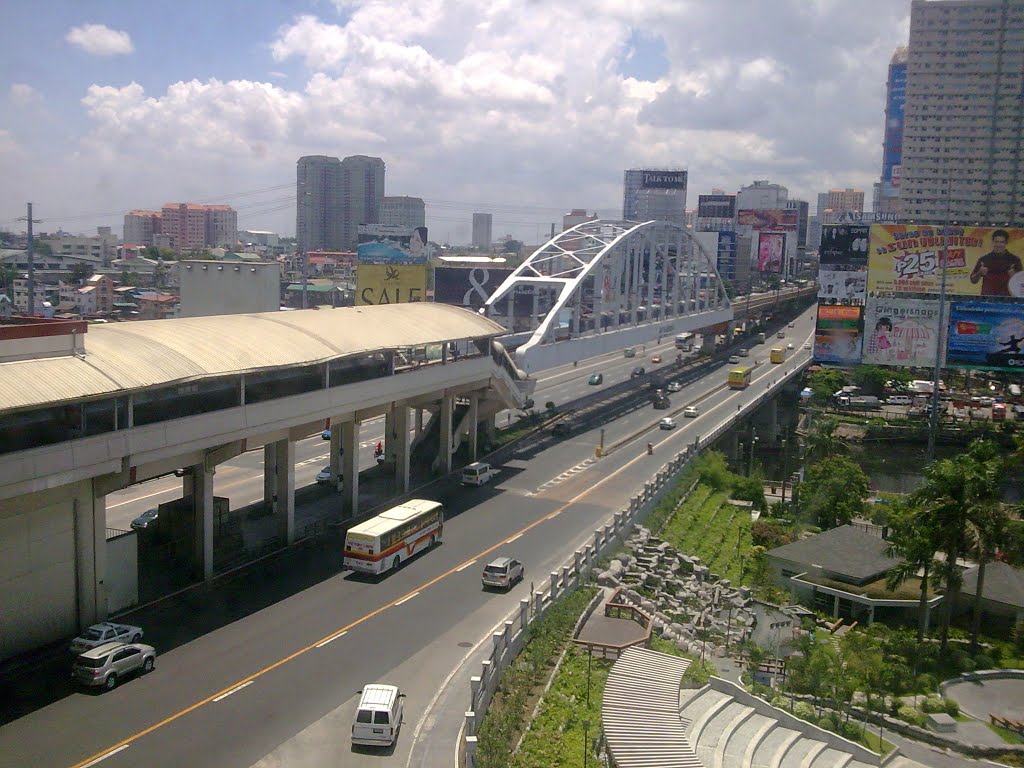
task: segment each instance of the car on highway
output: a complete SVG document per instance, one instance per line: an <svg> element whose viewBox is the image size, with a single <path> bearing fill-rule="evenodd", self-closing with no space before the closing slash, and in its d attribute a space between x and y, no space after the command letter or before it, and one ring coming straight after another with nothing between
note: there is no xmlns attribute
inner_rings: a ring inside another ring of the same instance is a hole
<svg viewBox="0 0 1024 768"><path fill-rule="evenodd" d="M143 530L156 523L159 513L158 508L151 508L142 513L131 521L130 526L133 530Z"/></svg>
<svg viewBox="0 0 1024 768"><path fill-rule="evenodd" d="M589 385L599 385L603 384L603 374L599 373L594 373L589 377L588 382Z"/></svg>
<svg viewBox="0 0 1024 768"><path fill-rule="evenodd" d="M463 468L461 476L461 484L479 486L484 485L499 474L499 471L486 462L474 462Z"/></svg>
<svg viewBox="0 0 1024 768"><path fill-rule="evenodd" d="M678 392L682 390L682 384L677 381L670 381L666 386L667 392Z"/></svg>
<svg viewBox="0 0 1024 768"><path fill-rule="evenodd" d="M671 430L676 428L677 424L675 420L670 417L665 417L660 420L658 425L659 429L666 430Z"/></svg>
<svg viewBox="0 0 1024 768"><path fill-rule="evenodd" d="M787 349L789 350L793 350L794 348L794 344L791 342L790 341L787 345Z"/></svg>
<svg viewBox="0 0 1024 768"><path fill-rule="evenodd" d="M331 468L329 464L322 468L319 472L316 477L316 482L323 484L329 483L331 479Z"/></svg>
<svg viewBox="0 0 1024 768"><path fill-rule="evenodd" d="M631 347L623 349L623 354L625 358L634 358L636 354L635 349Z"/></svg>
<svg viewBox="0 0 1024 768"><path fill-rule="evenodd" d="M567 418L556 423L552 428L551 432L553 436L560 437L569 436L573 430L573 422Z"/></svg>
<svg viewBox="0 0 1024 768"><path fill-rule="evenodd" d="M138 643L143 638L143 630L137 626L107 622L102 622L90 626L80 635L72 640L70 647L70 652L76 655L113 641Z"/></svg>
<svg viewBox="0 0 1024 768"><path fill-rule="evenodd" d="M662 363L662 356L659 354L657 354L652 356L651 360L652 364L658 364Z"/></svg>
<svg viewBox="0 0 1024 768"><path fill-rule="evenodd" d="M731 364L736 364L740 362L740 359L738 355L732 355L728 358L728 362Z"/></svg>
<svg viewBox="0 0 1024 768"><path fill-rule="evenodd" d="M324 430L321 433L321 438L324 440L330 440L331 438L331 431L329 428Z"/></svg>
<svg viewBox="0 0 1024 768"><path fill-rule="evenodd" d="M121 678L138 671L145 673L152 671L155 666L156 650L151 646L136 642L127 643L115 641L105 643L85 651L76 657L72 665L72 678L77 682L87 686L103 686L107 691L115 688Z"/></svg>
<svg viewBox="0 0 1024 768"><path fill-rule="evenodd" d="M697 407L692 405L686 407L683 412L683 416L686 418L695 418L699 415L699 411Z"/></svg>
<svg viewBox="0 0 1024 768"><path fill-rule="evenodd" d="M636 378L645 375L645 368L642 366L637 366L632 369L630 374L630 378Z"/></svg>
<svg viewBox="0 0 1024 768"><path fill-rule="evenodd" d="M789 323L788 326L788 328L792 329L795 327L795 323Z"/></svg>
<svg viewBox="0 0 1024 768"><path fill-rule="evenodd" d="M525 569L522 563L515 559L508 557L497 557L484 567L482 574L482 584L484 588L491 587L510 589L515 582L524 578L525 574Z"/></svg>
<svg viewBox="0 0 1024 768"><path fill-rule="evenodd" d="M808 351L812 349L812 345L809 343L805 343L803 346L803 350Z"/></svg>
<svg viewBox="0 0 1024 768"><path fill-rule="evenodd" d="M786 337L785 336L785 330L781 330L777 332L777 338L781 339Z"/></svg>
<svg viewBox="0 0 1024 768"><path fill-rule="evenodd" d="M404 695L397 686L382 684L371 684L358 691L360 698L352 725L351 740L354 745L389 747L397 740L404 718Z"/></svg>

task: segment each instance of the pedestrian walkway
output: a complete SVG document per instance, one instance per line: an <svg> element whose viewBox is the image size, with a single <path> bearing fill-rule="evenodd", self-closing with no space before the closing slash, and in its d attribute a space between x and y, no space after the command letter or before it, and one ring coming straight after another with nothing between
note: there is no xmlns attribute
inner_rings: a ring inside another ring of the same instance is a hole
<svg viewBox="0 0 1024 768"><path fill-rule="evenodd" d="M588 647L592 653L615 658L628 646L644 644L649 636L651 618L635 606L626 605L616 600L619 590L605 588L603 600L590 615L581 629L576 641L580 644Z"/></svg>

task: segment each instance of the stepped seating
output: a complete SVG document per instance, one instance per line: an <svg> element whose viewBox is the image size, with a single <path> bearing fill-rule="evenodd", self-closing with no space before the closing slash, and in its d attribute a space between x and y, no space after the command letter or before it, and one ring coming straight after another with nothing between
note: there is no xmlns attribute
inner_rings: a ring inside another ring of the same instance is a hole
<svg viewBox="0 0 1024 768"><path fill-rule="evenodd" d="M774 721L758 713L751 711L750 715L736 729L729 740L724 753L721 765L730 767L749 764L745 761L745 756L749 747L753 744L754 748L774 725Z"/></svg>
<svg viewBox="0 0 1024 768"><path fill-rule="evenodd" d="M853 758L849 753L841 752L833 748L829 747L820 753L816 759L812 764L812 768L846 768Z"/></svg>
<svg viewBox="0 0 1024 768"><path fill-rule="evenodd" d="M798 732L778 725L776 728L772 729L762 741L754 755L751 764L752 768L779 768L779 761L787 749L802 735Z"/></svg>
<svg viewBox="0 0 1024 768"><path fill-rule="evenodd" d="M732 701L731 697L707 687L700 692L700 695L692 698L684 712L680 712L680 716L690 720L691 724L687 727L686 734L692 746L699 743L704 729L713 718Z"/></svg>

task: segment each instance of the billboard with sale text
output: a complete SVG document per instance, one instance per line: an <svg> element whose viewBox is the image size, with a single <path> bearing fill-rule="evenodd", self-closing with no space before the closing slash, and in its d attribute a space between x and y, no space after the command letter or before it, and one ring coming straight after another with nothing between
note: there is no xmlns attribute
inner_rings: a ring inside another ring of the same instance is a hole
<svg viewBox="0 0 1024 768"><path fill-rule="evenodd" d="M402 303L425 301L427 292L428 265L391 265L359 264L357 268L357 287L355 299L356 306Z"/></svg>

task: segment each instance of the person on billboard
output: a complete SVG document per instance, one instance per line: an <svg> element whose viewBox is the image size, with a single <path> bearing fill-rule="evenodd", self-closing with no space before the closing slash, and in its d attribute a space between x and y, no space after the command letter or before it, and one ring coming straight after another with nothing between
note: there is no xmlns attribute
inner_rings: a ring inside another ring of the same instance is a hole
<svg viewBox="0 0 1024 768"><path fill-rule="evenodd" d="M1009 235L1007 231L1002 229L998 229L992 232L992 251L980 257L969 277L972 284L976 284L981 281L981 296L1010 296L1009 281L1016 274L1023 271L1021 259L1007 250Z"/></svg>
<svg viewBox="0 0 1024 768"><path fill-rule="evenodd" d="M426 245L426 227L417 227L412 230L409 242L409 251L412 256L418 258L422 256Z"/></svg>
<svg viewBox="0 0 1024 768"><path fill-rule="evenodd" d="M886 317L882 317L877 321L873 332L868 340L867 347L868 354L875 354L881 351L889 350L892 346L889 336L893 333L893 328L892 321Z"/></svg>
<svg viewBox="0 0 1024 768"><path fill-rule="evenodd" d="M997 342L1005 348L1004 352L1012 354L1021 354L1020 344L1024 341L1024 337L1018 338L1011 334L1008 340L1004 342Z"/></svg>

